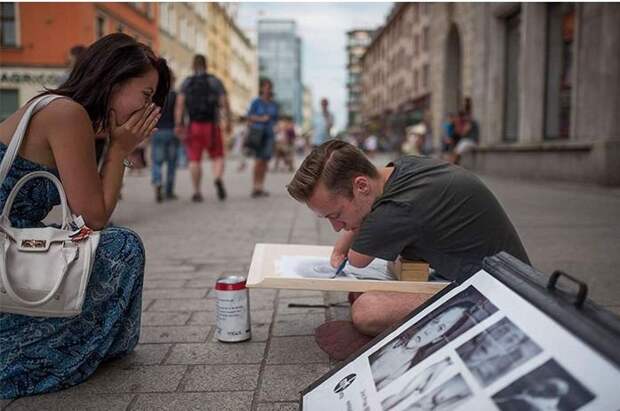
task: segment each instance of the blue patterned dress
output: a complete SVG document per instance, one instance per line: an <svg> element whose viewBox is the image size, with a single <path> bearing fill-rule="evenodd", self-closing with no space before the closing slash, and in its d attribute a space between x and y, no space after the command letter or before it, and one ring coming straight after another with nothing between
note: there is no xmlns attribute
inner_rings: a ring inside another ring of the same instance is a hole
<svg viewBox="0 0 620 411"><path fill-rule="evenodd" d="M145 255L140 238L130 230L113 227L102 231L81 315L70 318L44 318L0 313L0 399L7 399L59 390L81 383L89 377L102 362L125 355L133 350L139 340L141 305ZM57 190L51 181L44 179L35 179L27 183L16 198L10 218L15 227L28 227L43 226L41 222L53 207L60 202ZM57 175L57 171L29 161L18 156L0 190L0 207L3 207L11 189L22 176L37 170L49 171ZM4 157L6 146L0 143L0 159Z"/></svg>

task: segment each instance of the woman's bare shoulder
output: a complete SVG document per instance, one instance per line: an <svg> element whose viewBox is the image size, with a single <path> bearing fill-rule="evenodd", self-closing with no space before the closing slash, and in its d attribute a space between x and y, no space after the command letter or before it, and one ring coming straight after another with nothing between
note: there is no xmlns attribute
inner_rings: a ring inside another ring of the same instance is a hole
<svg viewBox="0 0 620 411"><path fill-rule="evenodd" d="M64 120L70 119L75 120L82 120L84 119L89 120L88 114L86 110L82 105L68 97L63 97L54 100L47 105L45 109L41 110L41 114L46 113L47 115L60 116Z"/></svg>
<svg viewBox="0 0 620 411"><path fill-rule="evenodd" d="M83 132L85 128L92 128L90 118L86 110L82 105L67 97L68 98L59 98L51 102L43 109L37 115L39 123L45 124L47 131L76 129Z"/></svg>

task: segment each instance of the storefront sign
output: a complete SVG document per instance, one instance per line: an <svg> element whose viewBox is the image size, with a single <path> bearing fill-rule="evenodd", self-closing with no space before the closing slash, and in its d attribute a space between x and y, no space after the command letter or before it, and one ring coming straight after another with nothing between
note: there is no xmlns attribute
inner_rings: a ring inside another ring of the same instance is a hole
<svg viewBox="0 0 620 411"><path fill-rule="evenodd" d="M59 84L61 75L59 73L49 72L16 72L6 71L3 69L0 75L0 83L27 84Z"/></svg>

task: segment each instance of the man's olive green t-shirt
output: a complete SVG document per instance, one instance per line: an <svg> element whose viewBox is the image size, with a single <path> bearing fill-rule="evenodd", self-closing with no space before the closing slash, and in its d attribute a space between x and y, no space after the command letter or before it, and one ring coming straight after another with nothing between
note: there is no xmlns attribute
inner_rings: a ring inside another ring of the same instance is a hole
<svg viewBox="0 0 620 411"><path fill-rule="evenodd" d="M395 260L399 255L406 259L424 259L442 278L449 280L462 280L478 271L481 267L483 258L505 251L529 265L528 256L513 225L497 199L478 177L463 168L435 159L413 156L407 156L387 165L395 168L386 182L381 196L375 200L370 213L364 220L352 245L353 250L359 253L388 260Z"/></svg>

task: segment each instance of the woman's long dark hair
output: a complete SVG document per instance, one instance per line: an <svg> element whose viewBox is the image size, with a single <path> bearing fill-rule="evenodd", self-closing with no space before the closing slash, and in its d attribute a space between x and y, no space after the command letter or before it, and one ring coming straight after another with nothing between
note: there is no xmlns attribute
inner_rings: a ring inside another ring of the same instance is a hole
<svg viewBox="0 0 620 411"><path fill-rule="evenodd" d="M66 81L55 89L48 89L44 94L56 94L69 97L83 106L87 111L96 133L107 128L108 114L111 94L114 86L119 85L128 80L145 74L150 68L154 68L158 74L158 83L152 100L159 106L162 107L170 87L170 75L166 60L158 56L146 45L123 33L114 33L101 38L92 44L79 58Z"/></svg>

